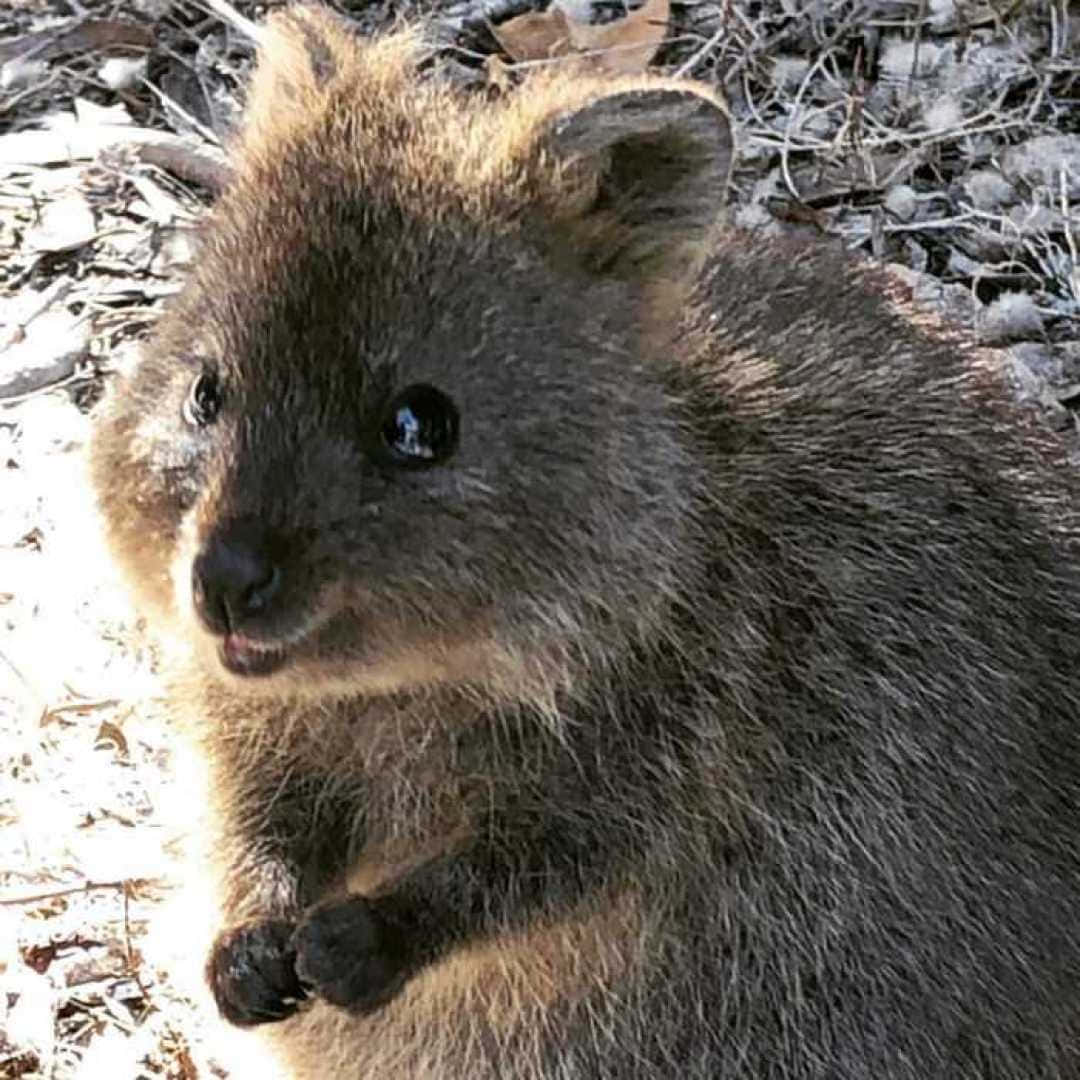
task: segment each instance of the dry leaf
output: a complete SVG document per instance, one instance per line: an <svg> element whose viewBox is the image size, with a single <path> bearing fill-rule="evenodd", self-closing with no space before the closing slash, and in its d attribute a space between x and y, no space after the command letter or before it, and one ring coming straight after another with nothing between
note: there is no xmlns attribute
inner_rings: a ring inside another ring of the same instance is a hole
<svg viewBox="0 0 1080 1080"><path fill-rule="evenodd" d="M58 304L23 326L22 340L13 340L0 349L0 399L26 394L72 375L79 358L84 355L90 335L88 323L63 305Z"/></svg>
<svg viewBox="0 0 1080 1080"><path fill-rule="evenodd" d="M613 74L630 74L643 71L655 55L666 34L670 10L669 0L647 0L642 6L628 13L625 18L605 24L595 25L568 19L571 40L574 48L580 51L604 51L594 59L600 67Z"/></svg>
<svg viewBox="0 0 1080 1080"><path fill-rule="evenodd" d="M625 74L643 71L654 56L666 33L670 10L670 0L648 0L621 20L595 26L573 18L554 5L545 12L530 12L489 28L502 48L515 61L536 61L590 54L583 58L593 66L609 73Z"/></svg>
<svg viewBox="0 0 1080 1080"><path fill-rule="evenodd" d="M786 198L776 197L767 200L766 204L769 211L778 220L798 225L812 225L823 233L827 232L829 219L826 213L803 202Z"/></svg>
<svg viewBox="0 0 1080 1080"><path fill-rule="evenodd" d="M129 749L127 740L121 728L110 720L103 720L100 725L95 740L95 749L105 747L112 744L115 748L119 757L125 759L129 758Z"/></svg>
<svg viewBox="0 0 1080 1080"><path fill-rule="evenodd" d="M97 230L93 212L88 202L80 193L72 191L49 203L41 209L38 222L25 232L24 243L31 251L58 252L71 250L84 246L96 238Z"/></svg>
<svg viewBox="0 0 1080 1080"><path fill-rule="evenodd" d="M530 12L510 19L497 26L489 24L492 33L505 52L515 61L526 61L541 60L567 55L570 51L570 38L566 15L558 8L553 6L544 12Z"/></svg>

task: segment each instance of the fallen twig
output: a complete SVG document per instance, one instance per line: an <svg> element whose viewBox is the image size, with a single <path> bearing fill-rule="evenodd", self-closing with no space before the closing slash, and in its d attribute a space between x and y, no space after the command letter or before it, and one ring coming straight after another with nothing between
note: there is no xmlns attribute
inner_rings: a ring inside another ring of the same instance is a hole
<svg viewBox="0 0 1080 1080"><path fill-rule="evenodd" d="M66 887L32 894L9 896L0 895L0 906L15 906L45 902L60 897L103 890L122 890L126 897L128 888L152 887L161 885L160 880L148 878L133 878L107 882L87 882L82 885Z"/></svg>

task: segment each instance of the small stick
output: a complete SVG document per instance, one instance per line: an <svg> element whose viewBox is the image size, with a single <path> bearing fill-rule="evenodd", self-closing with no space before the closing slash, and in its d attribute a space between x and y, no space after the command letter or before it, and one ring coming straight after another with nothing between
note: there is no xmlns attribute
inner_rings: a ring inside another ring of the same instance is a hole
<svg viewBox="0 0 1080 1080"><path fill-rule="evenodd" d="M224 0L201 0L204 7L220 17L224 21L234 27L257 44L261 43L263 36L261 28L256 24L242 15Z"/></svg>
<svg viewBox="0 0 1080 1080"><path fill-rule="evenodd" d="M80 886L72 886L28 895L0 896L0 906L15 906L42 902L60 897L100 890L123 890L126 898L128 888L152 885L156 883L154 879L141 878L104 882L87 882Z"/></svg>

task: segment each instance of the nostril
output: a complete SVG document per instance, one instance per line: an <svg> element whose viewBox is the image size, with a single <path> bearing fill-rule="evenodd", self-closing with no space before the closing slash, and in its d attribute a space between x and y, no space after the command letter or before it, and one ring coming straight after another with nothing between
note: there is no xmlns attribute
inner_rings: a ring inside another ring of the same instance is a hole
<svg viewBox="0 0 1080 1080"><path fill-rule="evenodd" d="M247 589L242 598L243 604L247 612L254 613L262 610L278 590L281 579L281 572L279 566L271 565L268 573L263 580L252 584Z"/></svg>
<svg viewBox="0 0 1080 1080"><path fill-rule="evenodd" d="M280 566L274 561L269 550L269 539L266 533L249 525L235 524L210 537L194 560L192 566L192 595L196 612L207 627L215 633L227 633L246 617L263 613L280 589L283 576Z"/></svg>

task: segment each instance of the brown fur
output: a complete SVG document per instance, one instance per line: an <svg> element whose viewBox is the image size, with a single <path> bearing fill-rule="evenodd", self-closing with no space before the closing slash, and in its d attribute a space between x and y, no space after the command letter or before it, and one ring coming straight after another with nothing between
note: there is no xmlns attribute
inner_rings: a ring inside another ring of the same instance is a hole
<svg viewBox="0 0 1080 1080"><path fill-rule="evenodd" d="M211 217L198 270L100 421L93 466L111 542L142 600L190 651L178 664L173 697L194 725L211 769L223 929L274 918L302 928L318 923L308 905L360 905L402 936L400 976L378 1001L345 1009L317 1000L263 1030L298 1078L821 1080L1074 1077L1080 1073L1079 581L1073 564L1074 492L985 366L939 332L920 326L884 280L837 254L713 230L732 151L723 108L699 87L649 77L617 81L542 75L493 104L417 78L418 41L408 33L361 45L321 10L297 8L270 21L231 183ZM281 589L243 632L289 648L286 666L264 678L230 675L192 609L192 560L235 521L265 524L280 542ZM461 446L444 466L389 474L368 452L389 392L422 381L451 394L462 413ZM204 366L219 372L222 414L203 430L184 423L181 403Z"/></svg>

